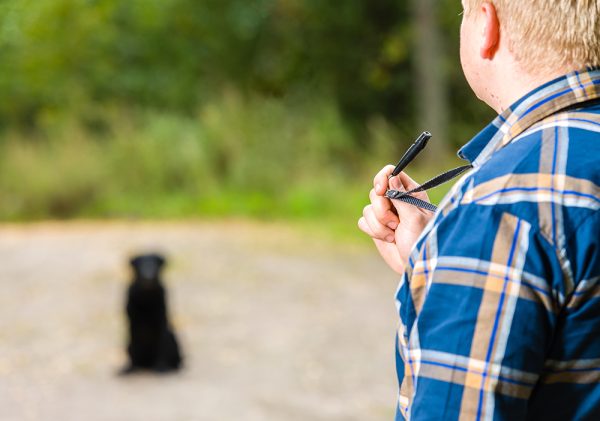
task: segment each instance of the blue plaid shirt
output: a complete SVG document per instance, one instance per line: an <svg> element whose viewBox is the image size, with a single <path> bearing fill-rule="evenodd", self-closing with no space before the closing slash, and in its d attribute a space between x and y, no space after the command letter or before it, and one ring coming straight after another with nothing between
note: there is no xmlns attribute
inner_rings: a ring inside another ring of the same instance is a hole
<svg viewBox="0 0 600 421"><path fill-rule="evenodd" d="M600 69L571 73L539 87L501 114L458 153L461 157L470 161L474 168L461 178L445 198L413 249L396 296L401 321L397 336L397 373L401 383L397 419L424 420L600 420Z"/></svg>

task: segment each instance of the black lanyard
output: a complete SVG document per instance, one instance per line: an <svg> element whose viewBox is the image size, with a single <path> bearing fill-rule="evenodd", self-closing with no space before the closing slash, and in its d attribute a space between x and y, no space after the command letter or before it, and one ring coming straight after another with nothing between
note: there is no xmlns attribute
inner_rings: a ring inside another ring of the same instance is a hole
<svg viewBox="0 0 600 421"><path fill-rule="evenodd" d="M409 191L387 190L385 194L389 199L399 200L430 211L435 212L438 208L430 203L412 196L413 193L424 191L438 186L458 176L468 170L472 168L472 165L465 165L445 172L431 179L419 186ZM432 135L428 132L423 132L405 153L397 164L389 178L398 175L425 147Z"/></svg>

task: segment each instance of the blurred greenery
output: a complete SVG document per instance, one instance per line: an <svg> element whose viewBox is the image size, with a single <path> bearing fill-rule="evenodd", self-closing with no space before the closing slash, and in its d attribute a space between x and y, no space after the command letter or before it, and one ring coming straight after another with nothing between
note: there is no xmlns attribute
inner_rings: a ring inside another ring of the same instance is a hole
<svg viewBox="0 0 600 421"><path fill-rule="evenodd" d="M459 1L440 0L434 21L442 34L442 65L437 69L415 69L414 20L408 0L347 0L343 3L321 0L133 0L0 0L0 220L87 217L151 217L237 216L354 221L366 202L372 176L385 164L396 160L420 130L416 104L420 91L414 80L419 71L437 71L447 80L446 104L452 121L446 136L453 150L474 135L491 115L472 95L462 76L458 59ZM431 166L414 169L418 179L456 164L454 157L441 156ZM444 194L442 188L432 196L435 202Z"/></svg>

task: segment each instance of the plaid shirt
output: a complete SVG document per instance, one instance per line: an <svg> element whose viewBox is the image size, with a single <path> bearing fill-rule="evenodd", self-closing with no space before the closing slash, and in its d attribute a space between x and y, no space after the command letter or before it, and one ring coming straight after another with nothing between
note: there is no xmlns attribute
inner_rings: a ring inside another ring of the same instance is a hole
<svg viewBox="0 0 600 421"><path fill-rule="evenodd" d="M424 420L521 420L600 420L600 211L600 69L572 73L541 86L501 114L458 153L475 167L461 178L445 198L413 249L396 296L401 321L396 341L397 371L401 383L397 419Z"/></svg>

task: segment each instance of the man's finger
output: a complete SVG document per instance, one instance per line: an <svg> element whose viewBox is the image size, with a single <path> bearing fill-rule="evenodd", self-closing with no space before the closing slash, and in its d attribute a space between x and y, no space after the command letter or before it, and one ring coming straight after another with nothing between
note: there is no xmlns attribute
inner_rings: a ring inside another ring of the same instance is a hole
<svg viewBox="0 0 600 421"><path fill-rule="evenodd" d="M377 195L373 188L370 192L369 197L372 205L373 211L378 221L382 224L388 227L393 230L397 227L399 222L398 217L391 202L388 198Z"/></svg>
<svg viewBox="0 0 600 421"><path fill-rule="evenodd" d="M388 242L394 242L395 238L395 235L393 230L380 223L375 216L371 205L367 205L363 211L363 215L372 233L372 237L378 239Z"/></svg>
<svg viewBox="0 0 600 421"><path fill-rule="evenodd" d="M409 191L414 189L420 186L420 185L404 172L401 172L399 175L389 180L390 188L395 190L404 191ZM417 192L410 194L415 197L422 200L429 202L428 194L423 190L422 192Z"/></svg>
<svg viewBox="0 0 600 421"><path fill-rule="evenodd" d="M423 227L431 217L434 214L431 212L400 200L394 199L392 202L404 229L417 233L421 232Z"/></svg>
<svg viewBox="0 0 600 421"><path fill-rule="evenodd" d="M389 175L393 172L394 166L392 165L388 165L381 169L374 178L373 184L375 192L382 197L388 189L388 179Z"/></svg>
<svg viewBox="0 0 600 421"><path fill-rule="evenodd" d="M371 237L375 236L374 235L372 231L368 225L364 216L358 219L358 228L365 233Z"/></svg>

